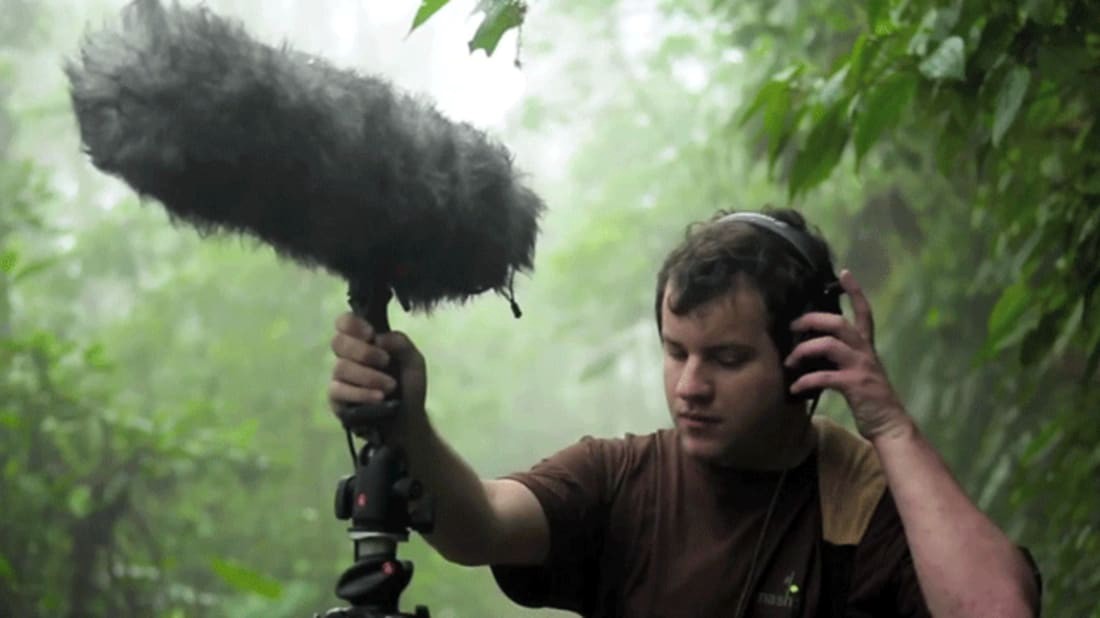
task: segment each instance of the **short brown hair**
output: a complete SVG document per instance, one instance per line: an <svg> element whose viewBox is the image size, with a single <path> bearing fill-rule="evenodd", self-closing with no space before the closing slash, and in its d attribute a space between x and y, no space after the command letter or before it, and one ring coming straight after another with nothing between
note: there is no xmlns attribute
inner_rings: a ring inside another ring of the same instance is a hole
<svg viewBox="0 0 1100 618"><path fill-rule="evenodd" d="M683 315L709 301L736 290L741 273L762 296L767 314L769 334L783 357L790 352L792 337L788 324L805 311L810 301L811 284L817 274L785 239L747 223L738 221L719 221L732 211L720 211L707 221L694 223L688 227L683 240L666 258L657 276L655 308L658 331L662 327L661 310L666 287L671 283L676 295L670 299L670 310L677 315ZM816 229L811 229L802 215L793 209L764 208L760 212L806 233L832 270L831 250Z"/></svg>

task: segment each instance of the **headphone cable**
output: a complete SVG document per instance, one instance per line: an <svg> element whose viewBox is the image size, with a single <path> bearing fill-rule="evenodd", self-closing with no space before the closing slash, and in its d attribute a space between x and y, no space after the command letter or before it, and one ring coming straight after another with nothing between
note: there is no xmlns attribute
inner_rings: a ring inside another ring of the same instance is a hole
<svg viewBox="0 0 1100 618"><path fill-rule="evenodd" d="M734 617L742 618L747 608L746 602L750 593L756 573L757 565L770 522L790 468L785 468L782 472L772 496L765 516L762 529L755 546L750 562L749 572L746 577L745 584L740 595ZM807 415L810 419L816 410L820 398L820 394L811 400Z"/></svg>

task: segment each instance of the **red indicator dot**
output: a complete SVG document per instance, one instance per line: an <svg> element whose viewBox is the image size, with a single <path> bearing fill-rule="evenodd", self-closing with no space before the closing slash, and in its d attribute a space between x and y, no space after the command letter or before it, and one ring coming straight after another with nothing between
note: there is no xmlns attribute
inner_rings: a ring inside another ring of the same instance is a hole
<svg viewBox="0 0 1100 618"><path fill-rule="evenodd" d="M367 497L365 493L361 493L357 495L356 502L357 506L362 507L366 506L367 502Z"/></svg>
<svg viewBox="0 0 1100 618"><path fill-rule="evenodd" d="M390 562L385 562L382 569L384 574L388 576L393 575L396 569L394 563Z"/></svg>

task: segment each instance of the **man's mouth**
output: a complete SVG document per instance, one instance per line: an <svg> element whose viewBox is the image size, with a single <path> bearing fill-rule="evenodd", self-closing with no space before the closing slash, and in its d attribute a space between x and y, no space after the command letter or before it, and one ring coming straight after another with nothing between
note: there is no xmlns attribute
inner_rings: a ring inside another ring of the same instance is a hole
<svg viewBox="0 0 1100 618"><path fill-rule="evenodd" d="M691 412L678 412L678 417L685 422L692 425L710 425L719 423L721 419L715 416L708 415Z"/></svg>

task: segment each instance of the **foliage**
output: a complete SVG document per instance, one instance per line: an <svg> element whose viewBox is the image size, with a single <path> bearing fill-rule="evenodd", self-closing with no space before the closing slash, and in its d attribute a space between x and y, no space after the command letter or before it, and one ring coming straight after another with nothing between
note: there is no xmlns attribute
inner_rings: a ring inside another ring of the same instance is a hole
<svg viewBox="0 0 1100 618"><path fill-rule="evenodd" d="M424 318L394 315L428 356L432 422L487 477L521 468L583 435L646 431L665 422L651 304L654 267L688 223L721 208L792 202L816 221L874 298L882 354L911 410L983 508L1038 556L1046 580L1046 615L1098 615L1089 602L1100 594L1099 425L1096 421L1098 240L1096 95L1087 88L1098 72L1097 14L1088 1L894 2L665 0L644 11L641 3L586 0L558 4L481 0L469 49L495 53L503 34L522 25L527 97L504 137L549 204L534 277L516 282L525 317L515 323L500 299L483 299ZM74 20L57 5L8 0L0 19L0 494L0 605L15 615L208 616L303 616L335 604L330 587L350 559L341 525L328 515L334 480L349 469L342 436L323 407L330 323L344 305L342 286L246 243L197 238L88 168L80 157L59 81L42 86L42 63L57 63L47 46L72 48ZM417 539L401 550L418 568L406 604L425 603L439 616L522 615L498 593L488 572L448 565ZM422 35L449 0L422 0L410 28ZM304 4L282 11L270 4L263 13L282 32ZM844 419L843 402L830 398L825 411ZM309 10L326 15L336 4L318 0ZM259 4L234 2L247 15Z"/></svg>
<svg viewBox="0 0 1100 618"><path fill-rule="evenodd" d="M1028 4L956 2L943 6L933 3L869 3L848 29L830 33L810 44L815 58L782 58L792 64L765 83L748 109L747 118L764 117L760 133L771 147L772 159L785 159L783 174L792 196L800 195L828 177L851 142L856 167L888 130L900 133L887 147L922 160L901 162L882 171L919 169L926 160L980 218L995 258L1016 263L990 314L983 359L1012 348L1028 366L1040 363L1064 333L1086 357L1081 380L1092 379L1100 361L1100 324L1080 317L1095 313L1094 295L1100 283L1100 157L1094 124L1100 105L1088 78L1100 72L1100 9L1090 2L1050 2ZM734 37L746 44L755 32L747 27Z"/></svg>
<svg viewBox="0 0 1100 618"><path fill-rule="evenodd" d="M510 30L521 26L527 10L526 2L519 0L480 0L475 11L482 14L481 22L469 43L469 52L484 50L489 56L494 53L503 35ZM411 30L415 30L422 25L433 15L447 4L450 0L422 0L419 8L414 17Z"/></svg>

